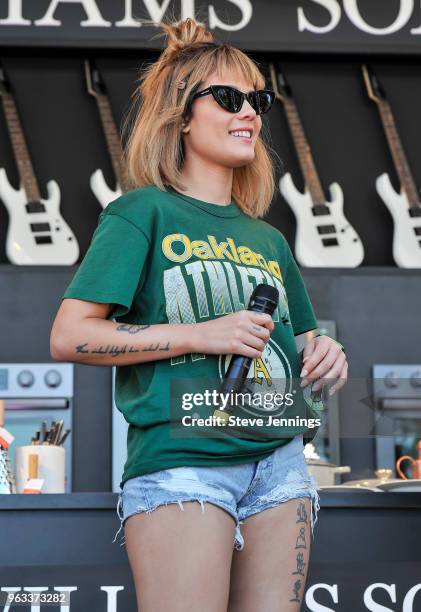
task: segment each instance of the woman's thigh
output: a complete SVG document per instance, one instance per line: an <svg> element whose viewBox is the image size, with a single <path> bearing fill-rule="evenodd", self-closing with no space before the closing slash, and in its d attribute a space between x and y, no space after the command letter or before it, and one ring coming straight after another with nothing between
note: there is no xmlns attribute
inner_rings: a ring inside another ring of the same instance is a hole
<svg viewBox="0 0 421 612"><path fill-rule="evenodd" d="M317 492L317 484L308 470L303 452L302 436L297 436L291 443L278 449L268 457L259 462L259 466L251 485L237 507L245 544L243 551L234 551L231 574L231 586L229 612L299 612L303 599L308 566L311 540L319 506L319 496Z"/></svg>
<svg viewBox="0 0 421 612"><path fill-rule="evenodd" d="M127 552L135 584L138 610L142 612L195 612L226 612L228 603L230 572L232 558L235 521L229 513L214 504L205 502L206 511L202 513L200 505L197 501L183 501L183 512L177 504L160 505L150 513L143 512L134 514L127 519L124 526Z"/></svg>
<svg viewBox="0 0 421 612"><path fill-rule="evenodd" d="M231 569L231 580L228 612L299 612L302 605L309 560L311 534L310 525L311 501L310 497L297 497L249 516L242 524L242 531L246 544L243 551L234 551Z"/></svg>

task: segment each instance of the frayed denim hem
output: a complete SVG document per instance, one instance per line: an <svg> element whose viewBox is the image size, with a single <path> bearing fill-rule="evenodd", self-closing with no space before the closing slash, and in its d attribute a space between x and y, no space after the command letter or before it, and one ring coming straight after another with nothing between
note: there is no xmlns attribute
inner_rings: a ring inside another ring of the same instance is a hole
<svg viewBox="0 0 421 612"><path fill-rule="evenodd" d="M234 518L236 525L234 539L234 548L241 551L244 547L244 540L240 530L240 525L242 521L239 521L232 513L226 505L218 503L212 498L206 499L198 497L192 497L190 496L183 499L165 502L158 502L151 507L146 509L143 505L138 506L135 512L129 516L141 512L145 512L149 514L159 506L177 503L184 512L183 501L196 501L200 502L202 514L205 511L204 502L211 503L225 510ZM115 543L118 535L124 526L124 522L128 517L124 518L124 513L120 514L120 507L122 510L122 494L119 492L116 511L120 521L120 526L111 543ZM123 534L120 546L125 545L125 538Z"/></svg>

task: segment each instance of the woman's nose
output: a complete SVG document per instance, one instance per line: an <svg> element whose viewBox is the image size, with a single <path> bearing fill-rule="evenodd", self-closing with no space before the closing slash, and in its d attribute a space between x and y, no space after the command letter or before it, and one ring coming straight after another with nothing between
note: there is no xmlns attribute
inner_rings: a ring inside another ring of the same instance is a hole
<svg viewBox="0 0 421 612"><path fill-rule="evenodd" d="M248 100L245 98L243 102L243 104L238 114L241 116L247 117L247 116L251 117L255 117L257 113L256 112L250 104Z"/></svg>

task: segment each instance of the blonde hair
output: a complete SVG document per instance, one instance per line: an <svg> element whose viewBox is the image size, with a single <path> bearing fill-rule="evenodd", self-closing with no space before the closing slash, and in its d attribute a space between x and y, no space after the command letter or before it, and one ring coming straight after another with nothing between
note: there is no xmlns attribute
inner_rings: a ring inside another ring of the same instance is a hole
<svg viewBox="0 0 421 612"><path fill-rule="evenodd" d="M134 188L153 184L165 192L165 185L171 185L180 192L187 188L181 184L181 171L184 158L184 144L180 133L192 95L210 74L215 72L220 76L230 70L241 75L257 89L265 88L265 80L256 63L240 50L227 44L218 43L202 23L188 18L177 22L161 23L163 31L160 35L167 35L167 46L157 60L146 67L139 78L140 83L133 94L135 99L123 126L123 134L127 127L132 113L136 115L124 148L127 181ZM249 164L233 169L232 197L243 211L255 218L264 216L270 205L275 189L274 166L270 146L264 142L264 124L255 144L255 158Z"/></svg>

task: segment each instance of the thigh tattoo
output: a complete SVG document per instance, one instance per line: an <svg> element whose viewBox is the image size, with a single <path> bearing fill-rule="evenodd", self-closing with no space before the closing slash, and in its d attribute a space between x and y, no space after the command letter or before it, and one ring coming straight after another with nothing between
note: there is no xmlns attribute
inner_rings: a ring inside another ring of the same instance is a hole
<svg viewBox="0 0 421 612"><path fill-rule="evenodd" d="M305 586L308 562L309 550L309 544L306 543L310 541L309 534L309 518L304 499L298 499L296 515L296 538L295 549L296 553L295 558L295 567L291 574L293 581L291 592L290 602L296 602L301 604ZM306 498L309 502L311 512L311 498Z"/></svg>

